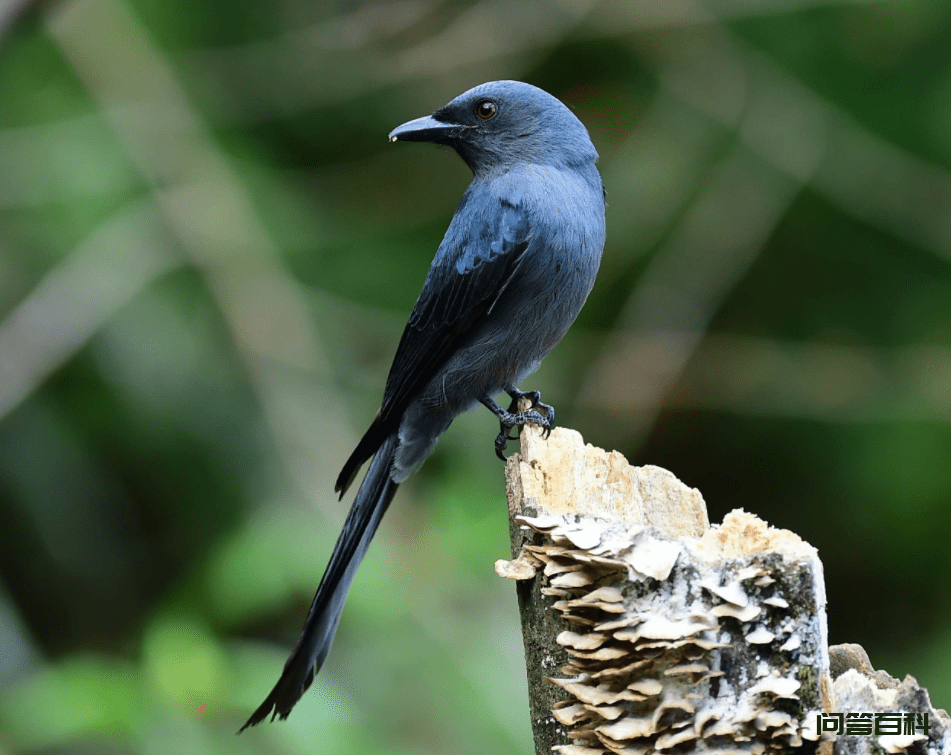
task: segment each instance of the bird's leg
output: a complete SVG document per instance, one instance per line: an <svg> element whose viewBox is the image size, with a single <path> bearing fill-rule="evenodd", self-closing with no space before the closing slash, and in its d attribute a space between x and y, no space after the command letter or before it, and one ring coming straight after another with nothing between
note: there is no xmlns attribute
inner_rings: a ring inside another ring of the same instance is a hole
<svg viewBox="0 0 951 755"><path fill-rule="evenodd" d="M484 405L499 419L501 431L495 440L495 446L496 454L501 460L505 461L504 451L507 445L507 441L516 439L509 436L509 432L513 427L523 425L527 423L542 427L549 434L552 424L550 418L532 410L523 412L517 411L506 411L488 396L482 396L479 401ZM512 406L517 410L517 400ZM535 404L544 407L545 405Z"/></svg>

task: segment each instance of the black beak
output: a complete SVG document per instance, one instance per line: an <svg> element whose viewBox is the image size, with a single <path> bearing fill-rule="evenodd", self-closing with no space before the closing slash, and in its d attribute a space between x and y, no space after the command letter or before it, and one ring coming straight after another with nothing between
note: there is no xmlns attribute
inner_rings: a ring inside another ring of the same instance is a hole
<svg viewBox="0 0 951 755"><path fill-rule="evenodd" d="M424 116L400 125L389 134L390 142L403 141L445 143L461 130L467 127L455 123L440 121L430 116Z"/></svg>

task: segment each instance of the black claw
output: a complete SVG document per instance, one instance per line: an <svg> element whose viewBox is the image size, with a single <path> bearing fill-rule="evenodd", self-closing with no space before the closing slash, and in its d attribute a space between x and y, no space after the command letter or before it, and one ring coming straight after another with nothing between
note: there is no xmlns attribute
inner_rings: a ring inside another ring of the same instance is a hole
<svg viewBox="0 0 951 755"><path fill-rule="evenodd" d="M495 441L495 448L496 454L500 460L506 463L507 459L504 454L507 444L506 440L507 436L503 433L500 434Z"/></svg>
<svg viewBox="0 0 951 755"><path fill-rule="evenodd" d="M507 442L511 440L518 440L518 435L509 435L509 432L515 425L507 425L503 423L500 423L500 432L495 441L495 446L496 454L503 462L507 460L504 453L507 447Z"/></svg>
<svg viewBox="0 0 951 755"><path fill-rule="evenodd" d="M510 426L500 422L500 432L499 439L503 439L507 441L518 440L518 434L510 435L509 433L513 428L518 426Z"/></svg>

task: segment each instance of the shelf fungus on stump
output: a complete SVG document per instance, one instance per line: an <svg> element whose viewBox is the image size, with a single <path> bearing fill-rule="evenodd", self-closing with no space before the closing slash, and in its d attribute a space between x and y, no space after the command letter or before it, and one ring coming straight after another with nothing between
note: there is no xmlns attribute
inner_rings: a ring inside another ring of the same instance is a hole
<svg viewBox="0 0 951 755"><path fill-rule="evenodd" d="M658 467L630 467L621 455L586 446L576 432L557 429L546 442L531 429L522 432L522 454L509 460L506 476L512 525L513 560L495 565L500 575L518 580L537 751L579 755L704 752L762 753L816 750L815 733L805 722L828 707L828 664L823 573L815 550L793 533L775 529L743 510L730 512L721 525L710 527L701 495Z"/></svg>

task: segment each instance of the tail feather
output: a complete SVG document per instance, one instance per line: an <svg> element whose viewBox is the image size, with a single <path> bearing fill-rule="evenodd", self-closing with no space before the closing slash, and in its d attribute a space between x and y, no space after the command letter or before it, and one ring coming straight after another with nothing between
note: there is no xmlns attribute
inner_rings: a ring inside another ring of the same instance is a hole
<svg viewBox="0 0 951 755"><path fill-rule="evenodd" d="M335 483L335 490L342 498L353 481L363 463L375 454L391 433L384 425L378 413L374 420L344 465Z"/></svg>
<svg viewBox="0 0 951 755"><path fill-rule="evenodd" d="M302 632L285 664L281 677L268 696L238 732L259 723L268 717L285 719L311 683L327 656L339 622L345 600L357 569L382 518L399 485L390 478L390 469L398 441L395 433L382 442L358 491L314 598Z"/></svg>

